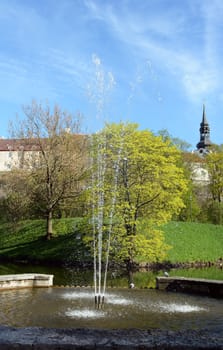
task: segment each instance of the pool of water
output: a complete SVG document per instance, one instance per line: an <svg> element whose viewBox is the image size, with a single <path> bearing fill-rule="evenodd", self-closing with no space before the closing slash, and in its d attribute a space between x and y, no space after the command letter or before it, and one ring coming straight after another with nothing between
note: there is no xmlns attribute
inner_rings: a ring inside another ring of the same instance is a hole
<svg viewBox="0 0 223 350"><path fill-rule="evenodd" d="M67 288L55 287L51 288L23 289L4 291L1 292L0 305L0 324L19 327L36 326L65 328L64 327L80 328L84 327L97 328L138 328L143 329L154 328L178 330L181 329L197 329L223 327L223 301L211 298L184 295L180 294L168 293L155 290L121 289L109 289L105 299L105 304L103 309L95 309L93 289L87 288Z"/></svg>

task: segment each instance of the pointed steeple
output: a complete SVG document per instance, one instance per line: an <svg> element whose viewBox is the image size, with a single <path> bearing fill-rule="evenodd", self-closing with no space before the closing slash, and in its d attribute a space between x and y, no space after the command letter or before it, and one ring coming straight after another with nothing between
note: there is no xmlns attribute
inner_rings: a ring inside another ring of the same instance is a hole
<svg viewBox="0 0 223 350"><path fill-rule="evenodd" d="M204 124L208 124L206 116L205 108L205 104L203 104L203 111L202 122L203 126Z"/></svg>
<svg viewBox="0 0 223 350"><path fill-rule="evenodd" d="M200 124L200 130L199 128L200 134L200 140L198 144L197 145L197 149L199 153L205 153L209 152L209 147L211 146L210 135L210 129L206 116L205 106L203 103L203 110L202 121Z"/></svg>

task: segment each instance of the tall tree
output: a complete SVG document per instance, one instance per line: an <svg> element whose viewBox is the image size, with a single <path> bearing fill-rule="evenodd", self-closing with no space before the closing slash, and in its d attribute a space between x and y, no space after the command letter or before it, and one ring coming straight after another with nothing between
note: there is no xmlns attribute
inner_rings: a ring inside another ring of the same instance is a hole
<svg viewBox="0 0 223 350"><path fill-rule="evenodd" d="M159 228L162 224L171 219L172 215L178 213L184 205L182 197L187 188L187 182L184 176L184 171L179 165L180 151L173 145L169 139L163 140L161 136L156 136L148 130L140 131L136 124L109 124L101 132L95 135L93 156L96 164L93 174L93 196L94 219L96 217L96 228L101 228L97 220L103 217L108 219L104 226L102 233L109 231L109 228L112 224L112 250L114 254L124 260L130 270L136 258L141 256L147 261L152 261L164 258L166 247L161 230Z"/></svg>
<svg viewBox="0 0 223 350"><path fill-rule="evenodd" d="M16 174L16 168L20 167L18 174L22 171L25 178L26 195L30 196L30 200L46 218L47 223L46 234L46 238L50 239L53 233L52 224L54 210L57 208L60 203L75 197L81 192L81 183L83 179L86 168L86 137L80 134L80 117L75 118L74 116L61 110L56 104L52 110L48 104L43 105L34 101L30 105L23 108L25 118L18 121L16 125L12 126L12 134L17 143L17 149L20 150L19 161L15 164L14 171Z"/></svg>

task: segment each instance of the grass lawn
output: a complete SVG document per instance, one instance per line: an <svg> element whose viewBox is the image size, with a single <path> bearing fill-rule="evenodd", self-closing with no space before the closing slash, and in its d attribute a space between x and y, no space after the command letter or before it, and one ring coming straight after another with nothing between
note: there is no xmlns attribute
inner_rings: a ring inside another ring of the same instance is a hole
<svg viewBox="0 0 223 350"><path fill-rule="evenodd" d="M68 219L54 220L53 230L54 228L54 238L48 241L45 238L45 232L46 222L43 220L30 220L21 222L15 225L7 224L0 225L0 259L26 260L51 263L49 262L60 263L68 260L68 257L73 257L75 261L87 260L86 254L86 249L84 249L82 243L77 237L76 228L81 220L80 218L76 218L72 219Z"/></svg>
<svg viewBox="0 0 223 350"><path fill-rule="evenodd" d="M167 243L172 247L168 253L167 260L173 263L180 262L185 262L208 261L213 262L223 257L223 226L219 225L207 224L184 222L170 222L164 226L165 238Z"/></svg>
<svg viewBox="0 0 223 350"><path fill-rule="evenodd" d="M46 222L42 220L30 220L18 223L16 226L11 224L4 224L0 225L0 259L25 260L43 262L62 263L69 258L73 261L92 261L92 259L79 238L79 225L83 219L79 218L67 219L54 220L54 230L55 234L54 238L49 241L44 240ZM183 262L197 262L195 261L213 262L223 257L223 226L218 225L182 222L170 222L164 226L164 233L166 241L172 248L169 251L166 260L172 263Z"/></svg>

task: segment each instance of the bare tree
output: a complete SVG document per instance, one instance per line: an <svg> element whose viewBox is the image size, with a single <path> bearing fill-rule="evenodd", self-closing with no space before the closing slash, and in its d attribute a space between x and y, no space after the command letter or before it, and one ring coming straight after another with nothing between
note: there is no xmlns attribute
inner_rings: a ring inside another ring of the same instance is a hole
<svg viewBox="0 0 223 350"><path fill-rule="evenodd" d="M63 110L61 110L56 104L52 110L48 104L43 104L33 101L32 104L23 108L25 119L17 121L17 125L12 125L12 136L17 143L18 157L18 161L15 167L20 168L26 175L26 192L30 198L32 203L36 205L46 218L47 223L46 238L50 239L53 234L52 223L54 210L59 204L78 196L80 194L86 169L86 156L87 136L80 134L80 116L75 117Z"/></svg>

